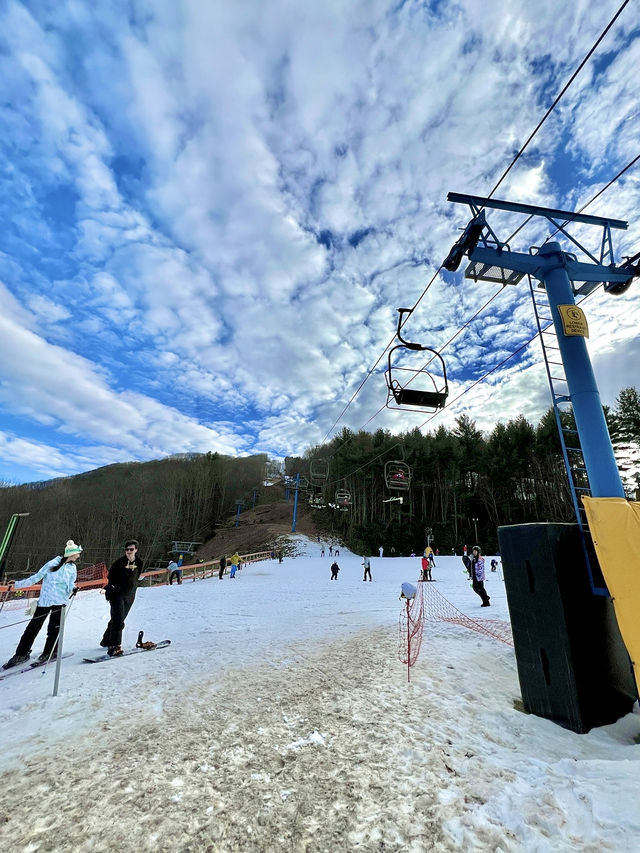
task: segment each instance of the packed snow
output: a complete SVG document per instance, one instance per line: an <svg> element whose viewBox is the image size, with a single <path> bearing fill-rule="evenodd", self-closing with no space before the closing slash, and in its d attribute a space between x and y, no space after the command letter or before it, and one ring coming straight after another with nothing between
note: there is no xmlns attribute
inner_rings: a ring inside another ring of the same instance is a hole
<svg viewBox="0 0 640 853"><path fill-rule="evenodd" d="M398 620L404 603L399 598L402 581L417 582L420 558L371 558L373 582L362 582L362 558L341 548L339 581L330 581L331 557L320 558L320 544L298 537L301 556L247 565L236 575L139 590L125 629L124 646L133 648L140 628L150 640L172 639L170 647L90 665L82 657L97 655L109 609L100 591L80 593L69 609L63 648L74 655L62 662L59 696L53 697L54 665L1 680L2 726L0 730L0 850L5 851L295 851L527 851L616 851L640 851L640 714L637 708L617 723L580 735L522 711L514 653L509 645L458 625L426 622L421 654L407 682L407 669L398 658ZM486 571L491 608L482 609L459 557L437 557L432 587L472 620L509 619L502 573ZM5 608L0 615L0 656L9 659L24 628L25 611ZM32 652L39 655L45 638L43 630Z"/></svg>

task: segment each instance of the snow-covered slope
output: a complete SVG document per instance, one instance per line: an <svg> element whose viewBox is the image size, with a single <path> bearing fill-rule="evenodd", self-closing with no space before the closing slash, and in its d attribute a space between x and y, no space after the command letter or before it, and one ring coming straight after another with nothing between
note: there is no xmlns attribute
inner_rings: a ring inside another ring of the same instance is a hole
<svg viewBox="0 0 640 853"><path fill-rule="evenodd" d="M152 851L375 851L630 851L640 849L639 713L582 737L513 708L520 694L512 648L454 625L428 623L410 685L397 655L400 583L417 579L420 559L371 559L373 582L362 582L361 558L341 549L339 581L329 581L331 558L320 559L320 544L298 537L300 557L249 565L236 576L140 590L125 629L125 645L132 646L141 628L148 639L172 639L170 648L93 665L82 664L83 654L96 654L108 607L98 591L80 594L69 612L64 646L75 655L63 662L59 697L52 697L54 667L0 681L0 768L2 772L0 850ZM472 619L509 619L501 572L487 574L492 607L481 610L458 557L436 558L434 588ZM25 614L6 610L0 614L0 655L10 657L24 626L14 624Z"/></svg>

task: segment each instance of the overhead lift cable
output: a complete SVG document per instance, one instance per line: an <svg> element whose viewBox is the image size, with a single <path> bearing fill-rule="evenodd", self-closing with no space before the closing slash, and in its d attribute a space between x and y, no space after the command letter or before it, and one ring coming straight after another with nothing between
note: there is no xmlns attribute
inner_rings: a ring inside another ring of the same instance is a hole
<svg viewBox="0 0 640 853"><path fill-rule="evenodd" d="M515 156L489 194L488 199L492 196L502 183L540 129L591 57L630 1L625 0L592 46L544 115ZM324 443L350 406L353 401L391 346L397 336L393 336L375 363L370 369L348 402L330 428L323 439ZM441 264L412 308L406 311L406 315L401 324L401 329L424 297L443 267ZM367 424L380 413L376 412L367 422ZM630 163L621 174L634 163Z"/></svg>
<svg viewBox="0 0 640 853"><path fill-rule="evenodd" d="M593 54L625 8L628 4L629 0L624 1L579 65L538 124L529 136L508 167L490 192L488 198L492 197L542 126Z"/></svg>

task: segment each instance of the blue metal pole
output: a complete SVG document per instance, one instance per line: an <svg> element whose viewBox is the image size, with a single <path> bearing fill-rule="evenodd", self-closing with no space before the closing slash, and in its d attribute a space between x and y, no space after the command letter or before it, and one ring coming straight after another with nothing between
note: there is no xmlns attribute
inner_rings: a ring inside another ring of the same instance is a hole
<svg viewBox="0 0 640 853"><path fill-rule="evenodd" d="M297 510L299 490L300 476L299 472L296 476L296 483L294 499L293 515L292 526L292 533L296 533L296 526Z"/></svg>
<svg viewBox="0 0 640 853"><path fill-rule="evenodd" d="M575 301L560 245L556 241L543 245L538 254L546 259L547 263L544 280L568 385L572 405L592 494L596 497L625 497L614 453L584 336L565 336L558 305L574 305Z"/></svg>

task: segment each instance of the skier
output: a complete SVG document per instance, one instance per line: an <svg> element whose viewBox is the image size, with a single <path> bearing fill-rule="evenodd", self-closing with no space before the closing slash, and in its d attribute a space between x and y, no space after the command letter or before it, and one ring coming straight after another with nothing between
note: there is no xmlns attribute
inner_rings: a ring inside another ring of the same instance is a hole
<svg viewBox="0 0 640 853"><path fill-rule="evenodd" d="M227 562L226 560L226 556L224 555L220 557L219 564L219 574L218 572L219 579L223 579Z"/></svg>
<svg viewBox="0 0 640 853"><path fill-rule="evenodd" d="M371 571L370 560L368 556L363 556L363 562L362 564L364 568L364 574L363 581L366 582L368 574L368 580L372 582Z"/></svg>
<svg viewBox="0 0 640 853"><path fill-rule="evenodd" d="M379 546L379 557L382 558L383 556L384 550L383 546Z"/></svg>
<svg viewBox="0 0 640 853"><path fill-rule="evenodd" d="M230 578L234 578L240 562L240 557L236 551L231 558L231 567Z"/></svg>
<svg viewBox="0 0 640 853"><path fill-rule="evenodd" d="M325 554L325 548L323 547L321 548L321 552L320 554L321 558L324 558Z"/></svg>
<svg viewBox="0 0 640 853"><path fill-rule="evenodd" d="M139 579L143 566L142 560L137 556L139 544L137 540L132 539L125 541L125 554L114 562L109 570L108 577L108 583L105 589L105 597L110 606L110 620L100 642L100 647L107 647L109 656L119 656L123 654L121 646L123 632L126 618L134 602Z"/></svg>
<svg viewBox="0 0 640 853"><path fill-rule="evenodd" d="M337 562L334 561L331 566L331 580L337 580L338 578L338 573L340 569L340 568L337 563Z"/></svg>
<svg viewBox="0 0 640 853"><path fill-rule="evenodd" d="M333 547L331 544L329 547L329 556L333 556Z"/></svg>
<svg viewBox="0 0 640 853"><path fill-rule="evenodd" d="M472 577L472 585L474 590L482 599L482 607L486 607L490 606L490 599L486 592L484 585L485 576L484 559L481 555L480 546L474 545L472 549L471 565Z"/></svg>
<svg viewBox="0 0 640 853"><path fill-rule="evenodd" d="M3 665L2 669L8 669L29 659L34 641L49 615L49 621L44 649L38 660L44 661L52 656L57 644L63 607L67 604L70 595L74 592L77 573L75 564L84 549L69 539L66 544L63 556L58 556L47 562L38 572L26 579L14 583L10 582L9 586L18 589L33 585L42 579L42 584L36 609L19 642L14 655Z"/></svg>

